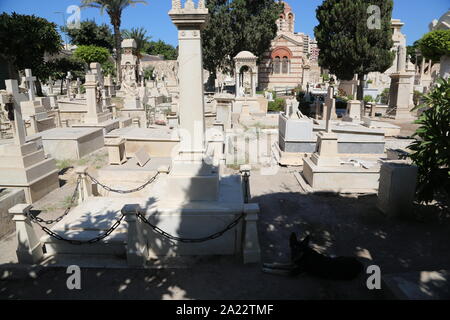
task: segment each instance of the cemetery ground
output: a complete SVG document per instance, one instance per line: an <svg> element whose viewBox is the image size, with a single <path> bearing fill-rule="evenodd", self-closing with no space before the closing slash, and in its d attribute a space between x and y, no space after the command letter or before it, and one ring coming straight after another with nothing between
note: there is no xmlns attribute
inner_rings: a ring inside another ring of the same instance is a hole
<svg viewBox="0 0 450 320"><path fill-rule="evenodd" d="M260 203L261 213L258 228L263 262L287 262L289 258L288 238L291 232L295 232L302 237L309 233L316 250L329 255L356 255L367 266L376 264L381 268L382 275L416 271L450 269L450 244L448 240L450 216L442 213L437 206L417 206L408 219L389 219L375 208L376 195L305 194L292 173L299 167L283 167L275 175L265 176L254 170L250 179L251 201ZM389 294L382 284L382 290L368 290L366 286L367 273L352 281L330 281L316 278L305 274L295 277L285 277L262 273L260 265L244 265L238 257L206 257L180 258L162 261L147 269L128 269L118 265L114 268L102 268L102 261L74 260L72 264L79 264L81 268L81 290L68 290L66 286L67 275L64 267L53 266L42 268L14 267L16 243L14 235L10 235L0 240L0 299L379 299L388 298ZM75 175L71 167L80 163L60 164L63 168L60 177L63 187L49 194L34 205L35 210L44 210L39 215L45 219L54 218L62 213L75 186ZM106 165L106 152L102 149L81 160L81 165L88 165L92 171ZM39 237L44 233L34 226Z"/></svg>

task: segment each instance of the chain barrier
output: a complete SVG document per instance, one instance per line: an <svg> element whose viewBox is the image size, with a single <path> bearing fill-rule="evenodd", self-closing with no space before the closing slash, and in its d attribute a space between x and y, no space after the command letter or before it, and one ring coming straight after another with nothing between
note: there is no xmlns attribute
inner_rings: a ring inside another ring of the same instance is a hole
<svg viewBox="0 0 450 320"><path fill-rule="evenodd" d="M39 217L31 215L31 213L27 213L31 221L35 221L39 224L44 224L48 225L56 223L62 220L69 212L75 202L78 195L81 182L81 177L79 176L77 180L77 183L74 191L70 200L70 202L68 206L65 210L63 214L59 217L55 219L49 220L45 220Z"/></svg>
<svg viewBox="0 0 450 320"><path fill-rule="evenodd" d="M115 193L124 194L132 193L140 191L146 187L150 184L156 179L159 174L159 172L148 181L142 185L136 188L129 190L122 190L114 189L100 182L95 178L88 173L86 173L86 176L90 178L94 183L100 186L107 191Z"/></svg>
<svg viewBox="0 0 450 320"><path fill-rule="evenodd" d="M75 245L92 244L98 242L103 239L110 235L110 234L116 230L121 223L124 217L123 213L120 218L107 230L98 236L88 240L80 240L68 239L61 236L42 225L38 222L34 221L36 223L40 226L42 230L50 236L58 240L59 240Z"/></svg>
<svg viewBox="0 0 450 320"><path fill-rule="evenodd" d="M52 231L41 223L44 223L48 225L62 220L69 212L79 191L79 187L81 183L81 176L79 176L76 188L71 199L71 203L65 211L63 215L53 220L44 220L38 217L33 216L29 211L26 214L31 221L39 225L44 232L50 236L58 240L67 242L74 245L92 244L100 241L108 236L117 229L125 216L123 213L112 226L100 235L89 240L79 240L67 239ZM142 213L136 212L136 216L145 224L151 227L158 234L170 240L185 243L199 243L204 242L218 238L228 231L232 229L244 218L245 214L243 213L228 225L221 231L215 233L209 236L201 238L182 238L171 235L148 221ZM155 180L159 173L158 173L142 186L131 190L119 190L113 189L101 183L96 179L87 173L85 174L95 183L99 185L108 191L125 194L139 191L143 189ZM244 175L245 201L247 204L248 200L248 175Z"/></svg>
<svg viewBox="0 0 450 320"><path fill-rule="evenodd" d="M224 229L222 231L218 232L206 237L200 238L186 238L176 237L164 231L155 225L154 225L147 220L142 213L138 212L137 211L136 215L142 222L150 226L155 232L168 239L171 240L184 243L199 243L204 242L215 239L221 236L228 231L236 226L244 216L245 214L243 213L236 219L232 222Z"/></svg>

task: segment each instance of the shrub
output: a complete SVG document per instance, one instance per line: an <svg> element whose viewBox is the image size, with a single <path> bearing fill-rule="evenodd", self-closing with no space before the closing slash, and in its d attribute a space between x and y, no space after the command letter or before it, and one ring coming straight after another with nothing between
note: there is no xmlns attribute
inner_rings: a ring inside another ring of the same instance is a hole
<svg viewBox="0 0 450 320"><path fill-rule="evenodd" d="M275 98L274 101L270 101L268 107L268 111L277 112L284 111L286 106L286 102L284 99L280 98Z"/></svg>
<svg viewBox="0 0 450 320"><path fill-rule="evenodd" d="M382 93L378 95L376 101L381 103L382 104L387 104L389 99L389 92L390 92L389 88L385 88Z"/></svg>
<svg viewBox="0 0 450 320"><path fill-rule="evenodd" d="M450 51L450 30L434 30L424 35L419 41L419 47L421 52L425 57L434 61L440 61L441 56L448 55Z"/></svg>
<svg viewBox="0 0 450 320"><path fill-rule="evenodd" d="M430 93L424 96L424 105L426 109L415 123L421 125L414 134L415 140L409 147L412 151L411 158L418 167L418 183L416 193L418 201L427 203L432 201L438 193L442 193L445 195L450 196L450 109L450 80L439 79L436 86L432 89ZM413 109L417 109L423 106L418 106Z"/></svg>
<svg viewBox="0 0 450 320"><path fill-rule="evenodd" d="M363 99L365 103L373 102L374 100L372 96L368 95L365 95Z"/></svg>
<svg viewBox="0 0 450 320"><path fill-rule="evenodd" d="M108 59L110 55L108 49L102 47L98 47L90 45L91 46L80 46L75 50L74 55L77 58L83 61L89 65L89 64L93 62L97 62L101 64L104 64Z"/></svg>
<svg viewBox="0 0 450 320"><path fill-rule="evenodd" d="M419 92L421 91L414 90L413 98L414 106L418 106L420 103L423 96L423 93Z"/></svg>

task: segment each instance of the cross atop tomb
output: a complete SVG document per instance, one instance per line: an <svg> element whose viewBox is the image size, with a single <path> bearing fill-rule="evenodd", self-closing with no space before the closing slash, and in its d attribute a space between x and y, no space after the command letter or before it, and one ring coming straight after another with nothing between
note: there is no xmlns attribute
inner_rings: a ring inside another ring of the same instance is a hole
<svg viewBox="0 0 450 320"><path fill-rule="evenodd" d="M326 132L331 132L331 130L330 121L332 116L332 112L335 112L335 105L336 101L334 97L334 86L329 86L327 96L325 100L326 110L324 110L324 116L326 123Z"/></svg>
<svg viewBox="0 0 450 320"><path fill-rule="evenodd" d="M80 94L81 94L81 82L80 78L77 78L76 84L77 86L77 93Z"/></svg>
<svg viewBox="0 0 450 320"><path fill-rule="evenodd" d="M73 77L70 71L69 71L66 77L67 81L67 95L69 99L72 98L71 85L71 81L73 78Z"/></svg>
<svg viewBox="0 0 450 320"><path fill-rule="evenodd" d="M28 90L29 99L30 101L34 101L35 99L35 94L34 81L36 81L36 77L32 75L32 70L30 69L25 69L25 75L24 79L27 84Z"/></svg>
<svg viewBox="0 0 450 320"><path fill-rule="evenodd" d="M2 95L2 102L7 103L12 103L14 110L14 140L16 145L21 145L25 144L25 140L26 134L24 122L22 116L21 109L19 101L19 88L17 80L5 80L6 90L8 94L8 98Z"/></svg>

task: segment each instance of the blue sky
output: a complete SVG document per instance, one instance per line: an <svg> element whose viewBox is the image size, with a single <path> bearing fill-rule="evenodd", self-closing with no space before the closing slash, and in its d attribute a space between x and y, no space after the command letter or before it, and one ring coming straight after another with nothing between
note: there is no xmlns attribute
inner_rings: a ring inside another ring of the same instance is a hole
<svg viewBox="0 0 450 320"><path fill-rule="evenodd" d="M125 10L123 16L122 28L144 27L154 40L161 39L173 45L177 45L177 33L167 14L170 8L171 0L147 0L147 5L139 4L135 7L131 7ZM428 31L428 25L433 19L437 19L450 9L450 0L394 0L394 10L393 17L402 20L405 24L403 31L407 37L408 45L412 43ZM60 25L64 22L63 14L54 12L65 12L70 5L79 5L81 1L77 0L0 0L0 12L15 12L23 14L34 14L45 18ZM313 29L316 24L315 11L317 7L324 0L288 0L296 15L296 32L303 32L313 37ZM109 23L109 19L106 13L102 15L98 9L82 9L81 14L81 20L93 19L98 23ZM66 18L71 14L65 13Z"/></svg>

